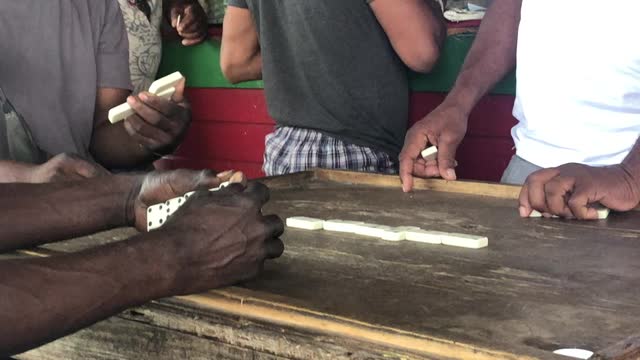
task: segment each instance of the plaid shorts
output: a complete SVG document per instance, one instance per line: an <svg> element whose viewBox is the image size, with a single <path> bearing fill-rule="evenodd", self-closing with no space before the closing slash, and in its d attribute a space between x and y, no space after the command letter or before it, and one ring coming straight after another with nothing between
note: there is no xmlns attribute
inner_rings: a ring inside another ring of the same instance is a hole
<svg viewBox="0 0 640 360"><path fill-rule="evenodd" d="M346 143L315 130L290 127L280 127L266 137L266 146L263 169L268 176L273 176L303 171L314 168L343 169L355 171L391 174L397 174L397 164L387 153L366 147Z"/></svg>

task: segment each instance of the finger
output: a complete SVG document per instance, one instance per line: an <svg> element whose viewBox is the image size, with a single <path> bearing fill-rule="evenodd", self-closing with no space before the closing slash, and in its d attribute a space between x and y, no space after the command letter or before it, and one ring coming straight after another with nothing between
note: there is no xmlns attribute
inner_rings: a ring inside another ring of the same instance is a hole
<svg viewBox="0 0 640 360"><path fill-rule="evenodd" d="M598 215L597 210L589 205L597 201L591 198L590 193L585 187L579 187L574 189L568 200L568 205L573 215L576 219L583 220L598 220Z"/></svg>
<svg viewBox="0 0 640 360"><path fill-rule="evenodd" d="M187 6L182 9L181 23L177 25L176 29L181 36L183 34L182 33L186 27L192 25L194 22L193 10L191 5Z"/></svg>
<svg viewBox="0 0 640 360"><path fill-rule="evenodd" d="M273 238L271 239L270 239L265 242L266 258L269 259L274 259L280 257L283 253L285 248L283 242L278 238Z"/></svg>
<svg viewBox="0 0 640 360"><path fill-rule="evenodd" d="M172 130L175 127L172 123L172 116L182 110L178 105L169 100L156 96L152 94L143 92L139 94L139 100L134 97L130 97L128 101L137 114L148 123L163 130L168 131Z"/></svg>
<svg viewBox="0 0 640 360"><path fill-rule="evenodd" d="M455 159L457 149L459 142L455 140L449 138L445 136L441 136L438 140L439 143L438 148L437 158L438 164L438 169L441 177L446 180L452 181L457 179L455 168L457 163Z"/></svg>
<svg viewBox="0 0 640 360"><path fill-rule="evenodd" d="M414 165L417 159L419 159L421 151L426 148L428 141L426 133L417 125L414 126L407 134L404 146L399 156L400 170L400 176L404 192L410 192L413 187L413 175Z"/></svg>
<svg viewBox="0 0 640 360"><path fill-rule="evenodd" d="M231 183L239 183L246 187L247 183L247 179L243 172L234 172L230 179L228 181Z"/></svg>
<svg viewBox="0 0 640 360"><path fill-rule="evenodd" d="M182 43L183 46L191 46L196 45L202 42L206 39L206 35L200 35L202 36L195 37L192 39L183 39L181 43Z"/></svg>
<svg viewBox="0 0 640 360"><path fill-rule="evenodd" d="M97 164L82 160L77 160L76 164L74 169L77 174L84 178L90 178L110 175L110 172L103 167Z"/></svg>
<svg viewBox="0 0 640 360"><path fill-rule="evenodd" d="M181 15L181 8L177 7L173 7L170 12L171 26L171 27L176 28L177 24L178 16Z"/></svg>
<svg viewBox="0 0 640 360"><path fill-rule="evenodd" d="M195 186L196 189L210 189L219 187L223 180L220 178L210 170L202 170L198 172L196 177Z"/></svg>
<svg viewBox="0 0 640 360"><path fill-rule="evenodd" d="M134 115L125 119L124 124L125 129L130 136L140 144L150 149L156 149L171 143L172 138L168 133L150 125L138 116Z"/></svg>
<svg viewBox="0 0 640 360"><path fill-rule="evenodd" d="M525 182L519 198L520 207L528 211L527 216L530 215L532 208L542 213L548 213L549 211L546 201L546 197L544 189L544 185L553 178L558 175L558 170L554 169L545 169L532 173L534 174L529 175ZM526 189L526 197L524 195Z"/></svg>
<svg viewBox="0 0 640 360"><path fill-rule="evenodd" d="M222 194L222 195L230 193L235 194L240 194L244 192L246 187L241 184L237 183L231 183L231 184L224 188L219 191L218 193Z"/></svg>
<svg viewBox="0 0 640 360"><path fill-rule="evenodd" d="M242 193L243 197L251 199L253 203L257 204L260 209L269 200L270 196L270 192L267 186L261 183L257 182L252 182L247 186L245 191Z"/></svg>
<svg viewBox="0 0 640 360"><path fill-rule="evenodd" d="M530 216L533 210L529 202L529 194L528 187L527 183L525 183L522 188L519 197L519 213L521 217L525 218Z"/></svg>
<svg viewBox="0 0 640 360"><path fill-rule="evenodd" d="M270 215L266 216L263 216L262 221L265 226L266 231L267 239L278 238L283 234L285 230L285 226L283 221L276 215Z"/></svg>
<svg viewBox="0 0 640 360"><path fill-rule="evenodd" d="M544 187L545 195L550 214L560 216L566 218L572 218L574 217L572 212L568 206L567 200L567 196L573 189L574 182L569 178L557 176L545 184Z"/></svg>

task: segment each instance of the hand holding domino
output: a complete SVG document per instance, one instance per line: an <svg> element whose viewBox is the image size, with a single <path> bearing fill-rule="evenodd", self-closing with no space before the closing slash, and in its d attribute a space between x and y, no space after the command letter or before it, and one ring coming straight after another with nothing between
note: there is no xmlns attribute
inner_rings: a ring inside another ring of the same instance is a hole
<svg viewBox="0 0 640 360"><path fill-rule="evenodd" d="M156 172L150 173L138 180L138 185L128 197L127 209L131 209L127 215L128 221L140 231L148 230L148 208L166 203L163 207L166 213L166 205L170 205L171 209L169 214L164 214L164 222L169 215L182 206L187 198L197 189L204 189L219 188L222 184L238 183L246 187L246 179L243 173L231 171L224 172L217 175L209 171L175 170L176 171ZM159 212L153 214L160 216Z"/></svg>
<svg viewBox="0 0 640 360"><path fill-rule="evenodd" d="M155 81L151 85L149 89L150 93L166 99L170 99L176 91L176 87L184 78L180 72L175 72ZM108 118L111 123L114 124L119 122L136 113L128 103L124 103L111 109L108 114Z"/></svg>

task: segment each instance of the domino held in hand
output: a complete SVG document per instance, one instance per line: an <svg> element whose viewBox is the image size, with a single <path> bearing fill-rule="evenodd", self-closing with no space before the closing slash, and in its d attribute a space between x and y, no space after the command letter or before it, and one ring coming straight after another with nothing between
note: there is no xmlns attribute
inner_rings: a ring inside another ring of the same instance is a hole
<svg viewBox="0 0 640 360"><path fill-rule="evenodd" d="M147 232L158 228L162 226L172 214L176 212L179 208L185 204L190 196L196 192L192 191L182 196L171 199L163 203L147 207ZM210 191L217 191L229 185L229 182L224 182L219 187L208 190Z"/></svg>
<svg viewBox="0 0 640 360"><path fill-rule="evenodd" d="M150 85L149 92L157 96L168 99L175 93L175 87L184 78L180 72L175 72L155 81ZM126 102L111 109L108 114L108 118L111 123L114 124L123 120L135 113L128 103Z"/></svg>

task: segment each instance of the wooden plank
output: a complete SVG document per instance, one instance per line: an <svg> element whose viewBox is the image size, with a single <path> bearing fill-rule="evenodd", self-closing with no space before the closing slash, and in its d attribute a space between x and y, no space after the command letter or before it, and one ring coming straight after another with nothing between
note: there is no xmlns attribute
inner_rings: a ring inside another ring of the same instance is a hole
<svg viewBox="0 0 640 360"><path fill-rule="evenodd" d="M521 187L517 186L492 183L475 182L467 181L447 181L439 179L420 179L414 178L414 190L430 190L439 192L465 194L495 197L509 199L518 199ZM315 169L316 178L319 180L331 181L346 184L352 184L401 189L401 183L399 177L394 175L384 175L365 173L357 173L346 171L335 170Z"/></svg>

